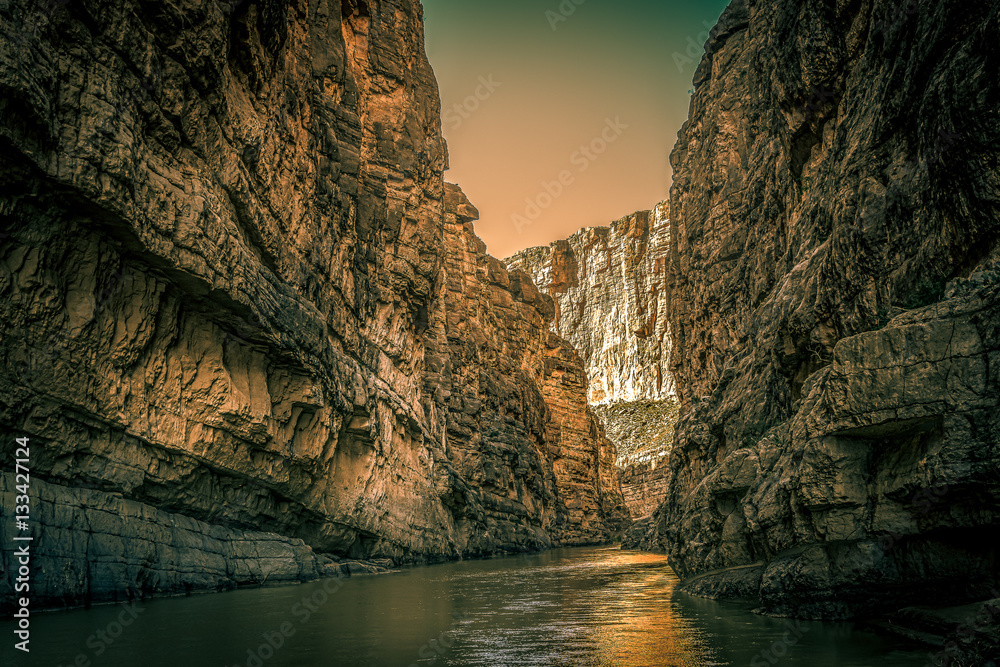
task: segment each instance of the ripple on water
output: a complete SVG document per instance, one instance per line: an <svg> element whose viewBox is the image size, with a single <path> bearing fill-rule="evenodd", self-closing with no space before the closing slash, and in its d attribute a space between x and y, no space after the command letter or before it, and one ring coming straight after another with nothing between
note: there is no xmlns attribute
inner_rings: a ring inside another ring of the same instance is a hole
<svg viewBox="0 0 1000 667"><path fill-rule="evenodd" d="M247 666L248 650L254 650L283 623L291 623L295 631L273 655L259 664L265 667L536 667L746 667L763 664L790 667L923 667L926 657L881 638L832 624L806 623L803 636L792 645L779 644L788 631L785 620L753 616L745 606L719 603L675 593L678 582L662 556L604 548L559 549L539 555L411 568L390 576L350 578L305 620L293 611L302 600L320 590L323 584L233 592L219 595L142 602L143 614L98 660L87 648L86 638L115 620L121 609L113 606L67 613L41 615L33 619L32 665L72 664L79 654L101 667L198 667ZM20 664L7 643L0 645L0 664ZM0 622L0 635L10 636L11 624Z"/></svg>

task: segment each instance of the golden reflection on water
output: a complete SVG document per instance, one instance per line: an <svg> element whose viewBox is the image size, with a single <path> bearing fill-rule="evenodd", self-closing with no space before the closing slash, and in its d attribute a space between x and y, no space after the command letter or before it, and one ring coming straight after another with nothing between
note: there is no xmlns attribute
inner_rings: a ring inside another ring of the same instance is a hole
<svg viewBox="0 0 1000 667"><path fill-rule="evenodd" d="M923 667L925 655L906 651L882 638L832 624L796 623L796 640L788 642L788 620L753 616L746 607L696 598L675 592L679 583L663 556L601 548L576 548L525 556L407 568L391 575L350 578L307 616L301 614L303 599L315 600L325 583L142 602L142 617L100 657L100 667L223 667L261 667L247 657L278 629L289 623L294 630L262 667L614 667L739 667L765 664L795 667ZM44 642L32 646L32 665L73 664L77 655L90 655L86 638L115 620L121 608L109 606L33 618L32 629ZM10 645L0 644L0 665L19 664ZM0 633L10 633L12 624L0 622Z"/></svg>
<svg viewBox="0 0 1000 667"><path fill-rule="evenodd" d="M595 632L600 642L598 656L602 664L626 667L666 664L687 667L702 667L707 663L706 648L699 639L697 631L671 607L661 607L654 609L643 609L627 608L617 614L618 618L607 625L599 627ZM640 584L644 586L663 585L663 576L649 576ZM643 592L632 592L641 596Z"/></svg>
<svg viewBox="0 0 1000 667"><path fill-rule="evenodd" d="M712 663L709 650L697 629L664 597L664 592L673 590L678 578L667 568L665 556L620 552L610 559L611 565L626 568L646 567L651 568L641 575L623 579L596 593L594 603L604 610L604 618L595 627L594 634L598 644L594 664L603 667L647 667L654 665L677 667L704 667Z"/></svg>
<svg viewBox="0 0 1000 667"><path fill-rule="evenodd" d="M557 557L541 556L527 566L511 573L502 586L491 591L478 572L468 574L468 588L486 594L475 614L480 619L465 626L458 640L466 648L463 657L445 661L449 665L489 665L493 667L542 667L706 667L717 663L703 634L671 597L677 581L664 556L608 549L581 552L564 551Z"/></svg>

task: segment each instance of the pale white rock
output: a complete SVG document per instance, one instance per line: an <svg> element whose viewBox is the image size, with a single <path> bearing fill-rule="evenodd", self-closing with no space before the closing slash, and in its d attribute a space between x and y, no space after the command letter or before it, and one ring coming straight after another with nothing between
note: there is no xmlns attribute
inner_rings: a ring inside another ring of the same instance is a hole
<svg viewBox="0 0 1000 667"><path fill-rule="evenodd" d="M669 368L672 344L668 323L668 301L664 287L664 273L670 248L669 202L661 202L652 210L634 212L606 226L585 228L567 239L523 251L505 260L511 270L521 269L530 275L539 290L553 298L556 310L551 329L570 342L583 357L589 381L588 400L597 412L618 452L618 465L623 468L623 489L626 504L634 517L646 516L666 495L665 478L657 465L668 453L677 411L674 380Z"/></svg>
<svg viewBox="0 0 1000 667"><path fill-rule="evenodd" d="M672 346L667 317L668 302L664 287L664 272L670 247L669 202L662 202L651 211L639 211L603 227L585 228L565 240L557 241L548 246L529 248L505 260L510 269L519 268L527 272L541 291L550 295L556 303L556 317L552 325L554 331L572 343L584 359L590 383L588 397L592 406L653 399L660 400L675 396L675 384L668 367Z"/></svg>

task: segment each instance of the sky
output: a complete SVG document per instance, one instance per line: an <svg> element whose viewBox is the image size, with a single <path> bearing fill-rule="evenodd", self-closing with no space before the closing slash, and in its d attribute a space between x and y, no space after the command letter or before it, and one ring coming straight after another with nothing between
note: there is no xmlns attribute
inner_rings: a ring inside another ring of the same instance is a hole
<svg viewBox="0 0 1000 667"><path fill-rule="evenodd" d="M729 0L423 0L427 52L441 88L443 133L449 144L450 167L445 180L459 184L482 215L475 228L493 255L502 258L528 247L547 244L588 226L605 225L637 210L649 209L668 196L670 181L669 153L687 115L694 72L709 33Z"/></svg>

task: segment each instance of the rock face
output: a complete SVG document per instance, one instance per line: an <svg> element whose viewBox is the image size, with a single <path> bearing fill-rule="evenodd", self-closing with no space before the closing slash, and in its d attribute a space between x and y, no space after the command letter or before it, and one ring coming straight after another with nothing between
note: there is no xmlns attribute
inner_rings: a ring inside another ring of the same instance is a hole
<svg viewBox="0 0 1000 667"><path fill-rule="evenodd" d="M671 329L678 354L671 359L683 411L670 461L669 496L658 515L659 535L688 590L712 596L751 595L765 611L806 616L847 617L910 604L985 599L998 580L995 528L1000 520L1000 287L998 277L1000 119L996 116L1000 5L921 2L902 9L892 2L827 3L820 0L734 1L713 31L697 74L690 115L672 155L670 301Z"/></svg>
<svg viewBox="0 0 1000 667"><path fill-rule="evenodd" d="M621 468L621 485L625 503L632 516L639 518L650 517L667 495L667 475L668 469L664 457L660 456L645 461L629 463Z"/></svg>
<svg viewBox="0 0 1000 667"><path fill-rule="evenodd" d="M609 438L616 446L618 453L617 464L621 472L621 483L626 505L634 519L649 517L667 495L667 470L665 457L669 454L672 443L679 410L679 403L673 398L662 400L640 400L631 402L593 406L594 411L605 426Z"/></svg>
<svg viewBox="0 0 1000 667"><path fill-rule="evenodd" d="M586 406L587 380L580 358L562 339L548 331L555 311L551 300L539 292L524 272L508 272L500 261L485 254L485 245L474 233L471 222L479 214L455 185L446 184L445 254L439 301L445 306L429 318L428 353L427 393L445 398L448 408L442 467L436 474L440 495L469 540L463 552L483 555L496 551L498 542L521 549L604 542L622 527L620 484L614 462L617 453Z"/></svg>
<svg viewBox="0 0 1000 667"><path fill-rule="evenodd" d="M550 295L557 304L553 330L567 339L584 359L590 383L588 398L592 405L621 403L645 399L663 399L675 395L673 378L668 367L671 348L667 314L668 306L664 280L670 243L669 204L664 201L652 211L639 211L604 227L586 228L567 239L545 246L527 249L505 260L508 267L527 271L542 292Z"/></svg>
<svg viewBox="0 0 1000 667"><path fill-rule="evenodd" d="M670 398L662 400L640 400L629 402L592 406L592 409L605 426L608 438L615 443L618 453L618 463L621 468L630 464L654 461L667 455L671 447L679 411L679 405L676 399Z"/></svg>
<svg viewBox="0 0 1000 667"><path fill-rule="evenodd" d="M580 355L564 340L550 331L546 340L545 378L543 391L551 411L549 423L550 436L547 440L557 445L552 451L557 484L571 500L567 500L568 521L564 523L571 528L570 540L579 542L582 538L597 542L607 539L607 530L621 531L631 523L630 511L625 502L619 472L616 466L617 449L606 437L599 421L589 412L587 401L587 378ZM527 283L528 275L520 273L520 281Z"/></svg>
<svg viewBox="0 0 1000 667"><path fill-rule="evenodd" d="M673 377L668 368L671 346L667 315L668 304L664 281L669 247L669 205L665 201L651 211L639 211L604 227L588 228L548 246L527 249L505 260L508 267L527 272L541 291L552 297L556 308L553 330L568 340L582 355L590 383L588 400L601 417L619 453L619 465L643 462L629 472L622 488L632 516L647 516L664 496L662 473L654 472L657 460L667 453L675 420L657 418L675 409Z"/></svg>
<svg viewBox="0 0 1000 667"><path fill-rule="evenodd" d="M585 407L586 385L579 359L548 331L555 307L523 274L509 274L472 233L475 208L441 177L447 163L436 84L423 49L420 4L412 0L185 2L178 4L90 1L42 4L19 0L0 7L0 323L0 397L1 455L13 460L14 433L31 436L35 604L73 604L250 582L322 576L334 557L428 561L606 540L621 520L614 451ZM7 514L0 525L3 560L0 600L7 605L13 575ZM3 511L14 507L12 478L4 473Z"/></svg>

